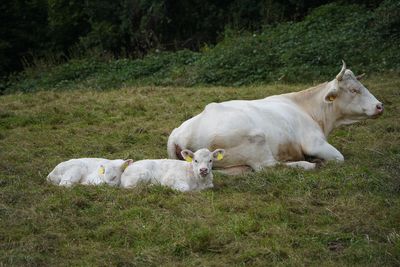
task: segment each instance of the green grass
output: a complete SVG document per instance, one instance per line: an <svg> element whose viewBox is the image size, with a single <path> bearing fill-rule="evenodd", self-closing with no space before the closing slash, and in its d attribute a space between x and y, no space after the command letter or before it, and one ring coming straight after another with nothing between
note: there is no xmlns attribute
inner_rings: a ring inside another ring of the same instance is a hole
<svg viewBox="0 0 400 267"><path fill-rule="evenodd" d="M372 77L364 82L377 98L385 103L386 112L381 118L337 129L330 135L330 142L342 152L346 159L344 164L329 163L323 168L309 172L280 167L267 169L263 172L234 177L215 174L215 188L198 193L182 193L156 186L124 190L119 188L82 186L65 189L46 183L45 177L58 162L77 157L131 158L136 159L166 157L166 144L169 133L187 119L201 111L208 102L234 99L252 99L280 93L305 89L308 85L286 85L282 84L231 88L227 87L134 87L105 91L80 90L57 92L51 91L0 96L0 265L18 266L23 265L74 266L142 266L146 265L187 266L277 265L348 266L400 266L400 105L400 79L396 77Z"/></svg>

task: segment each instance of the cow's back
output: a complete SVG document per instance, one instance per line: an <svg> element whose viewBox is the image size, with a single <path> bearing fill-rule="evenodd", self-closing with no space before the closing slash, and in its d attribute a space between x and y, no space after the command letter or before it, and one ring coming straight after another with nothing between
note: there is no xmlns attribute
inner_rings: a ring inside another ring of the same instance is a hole
<svg viewBox="0 0 400 267"><path fill-rule="evenodd" d="M60 163L51 171L47 177L47 181L57 184L60 182L65 173L71 170L72 169L77 169L81 170L82 175L86 175L94 171L101 162L105 160L106 159L98 158L81 158L77 159L71 159Z"/></svg>

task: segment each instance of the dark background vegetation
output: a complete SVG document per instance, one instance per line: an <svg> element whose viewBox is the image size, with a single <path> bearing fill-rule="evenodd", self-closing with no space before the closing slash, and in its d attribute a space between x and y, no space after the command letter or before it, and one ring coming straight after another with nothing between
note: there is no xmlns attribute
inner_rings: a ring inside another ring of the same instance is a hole
<svg viewBox="0 0 400 267"><path fill-rule="evenodd" d="M342 57L354 68L364 71L398 70L400 65L399 47L400 39L400 1L395 0L341 1L318 0L308 1L282 1L260 0L253 1L225 0L218 1L204 0L173 1L169 0L122 0L112 1L20 0L16 1L4 1L0 6L0 74L3 78L0 84L0 91L9 90L30 91L40 89L66 87L81 81L103 88L116 87L132 83L164 85L225 84L239 85L254 82L267 82L279 80L294 81L299 77L317 79L330 75L337 69Z"/></svg>

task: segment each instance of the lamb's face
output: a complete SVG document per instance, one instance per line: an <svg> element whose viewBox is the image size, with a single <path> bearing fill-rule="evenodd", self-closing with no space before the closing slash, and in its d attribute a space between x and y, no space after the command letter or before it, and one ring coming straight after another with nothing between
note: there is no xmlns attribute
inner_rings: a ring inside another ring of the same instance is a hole
<svg viewBox="0 0 400 267"><path fill-rule="evenodd" d="M218 149L212 152L211 152L207 149L200 149L194 153L189 150L183 150L181 153L185 160L192 163L195 174L201 177L205 177L209 175L211 173L213 162L217 160L221 160L223 157L225 151L222 149Z"/></svg>
<svg viewBox="0 0 400 267"><path fill-rule="evenodd" d="M112 186L118 186L120 183L120 179L123 172L126 168L128 166L134 161L130 159L128 160L111 160L105 163L100 166L98 172L99 176L104 182L105 183Z"/></svg>

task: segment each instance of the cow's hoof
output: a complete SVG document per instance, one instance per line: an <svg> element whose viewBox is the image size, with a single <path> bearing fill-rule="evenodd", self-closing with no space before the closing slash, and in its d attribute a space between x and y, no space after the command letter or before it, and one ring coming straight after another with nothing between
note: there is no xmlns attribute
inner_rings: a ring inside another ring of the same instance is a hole
<svg viewBox="0 0 400 267"><path fill-rule="evenodd" d="M315 166L317 169L325 166L326 164L324 160L316 158L314 158L311 162L316 164L316 166Z"/></svg>

